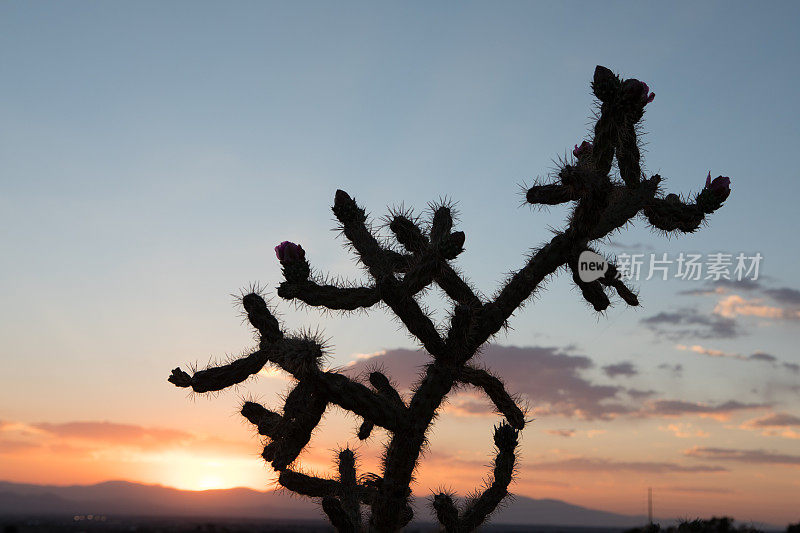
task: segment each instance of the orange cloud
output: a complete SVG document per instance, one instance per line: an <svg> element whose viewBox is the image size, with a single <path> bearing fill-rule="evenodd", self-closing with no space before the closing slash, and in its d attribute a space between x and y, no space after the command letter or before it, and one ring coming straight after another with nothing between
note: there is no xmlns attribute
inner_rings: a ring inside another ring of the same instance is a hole
<svg viewBox="0 0 800 533"><path fill-rule="evenodd" d="M676 349L683 351L690 351L712 357L725 357L739 359L746 359L745 357L737 354L722 352L724 351L705 348L699 345L685 346L687 345L677 344Z"/></svg>
<svg viewBox="0 0 800 533"><path fill-rule="evenodd" d="M710 436L710 434L699 429L693 429L691 423L679 423L675 424L670 424L665 427L660 425L659 430L673 433L677 438L694 438L692 437L706 438Z"/></svg>
<svg viewBox="0 0 800 533"><path fill-rule="evenodd" d="M734 318L737 316L753 316L770 319L800 319L800 311L765 305L762 304L760 299L747 300L737 295L731 295L717 303L713 313L726 318Z"/></svg>
<svg viewBox="0 0 800 533"><path fill-rule="evenodd" d="M760 432L763 436L778 436L791 439L800 439L800 432L793 430L792 427L800 428L800 417L795 416L787 413L773 413L765 416L747 421L738 426L741 429Z"/></svg>
<svg viewBox="0 0 800 533"><path fill-rule="evenodd" d="M190 433L167 428L149 428L133 425L104 422L72 422L56 424L50 423L41 423L33 424L32 427L61 439L74 439L93 442L98 444L131 446L143 449L149 449L169 447L188 443L195 439Z"/></svg>

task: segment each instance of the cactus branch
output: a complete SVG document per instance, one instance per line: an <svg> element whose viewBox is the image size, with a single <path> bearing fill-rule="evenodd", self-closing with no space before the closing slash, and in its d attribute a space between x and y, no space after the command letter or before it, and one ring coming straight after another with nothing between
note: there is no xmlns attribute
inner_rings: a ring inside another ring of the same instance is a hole
<svg viewBox="0 0 800 533"><path fill-rule="evenodd" d="M278 483L285 488L293 492L310 497L323 497L336 494L340 492L339 481L311 476L289 469L285 469L280 472L278 479Z"/></svg>
<svg viewBox="0 0 800 533"><path fill-rule="evenodd" d="M575 200L579 198L575 192L561 184L548 184L546 185L534 185L527 190L526 197L526 202L532 204L555 205Z"/></svg>
<svg viewBox="0 0 800 533"><path fill-rule="evenodd" d="M173 370L169 381L180 387L191 387L194 392L202 393L218 391L242 382L262 369L269 360L265 350L258 350L246 356L227 364L195 372L191 377L179 368Z"/></svg>
<svg viewBox="0 0 800 533"><path fill-rule="evenodd" d="M312 380L326 394L330 401L392 432L400 431L407 423L408 413L392 400L374 392L367 387L350 379L346 376L333 372L318 373Z"/></svg>
<svg viewBox="0 0 800 533"><path fill-rule="evenodd" d="M433 496L431 504L437 518L443 527L446 533L458 533L459 529L459 513L451 495L447 493L441 492Z"/></svg>
<svg viewBox="0 0 800 533"><path fill-rule="evenodd" d="M518 431L507 424L502 424L495 428L494 441L498 451L494 463L492 480L484 492L468 503L459 522L460 531L472 531L482 524L508 494L508 487L512 480L516 459L515 452L518 442Z"/></svg>
<svg viewBox="0 0 800 533"><path fill-rule="evenodd" d="M340 500L334 496L326 496L322 498L322 509L328 517L331 523L339 533L354 533L357 531L356 526L352 519L345 510Z"/></svg>
<svg viewBox="0 0 800 533"><path fill-rule="evenodd" d="M346 449L340 452L338 456L338 468L340 477L341 497L341 503L350 523L354 525L354 530L356 524L360 524L361 520L359 493L356 479L355 456L352 450Z"/></svg>
<svg viewBox="0 0 800 533"><path fill-rule="evenodd" d="M441 266L439 272L433 279L450 298L459 303L474 305L482 304L479 299L468 285L453 269L450 265L445 262ZM429 240L417 225L405 217L397 216L390 225L398 240L409 252L418 253L427 248L429 244ZM444 235L439 235L435 240L438 244L444 239ZM440 222L441 228L448 226L444 222ZM432 227L432 231L444 231L441 229ZM452 224L452 218L449 223Z"/></svg>
<svg viewBox="0 0 800 533"><path fill-rule="evenodd" d="M523 411L516 403L511 396L506 390L502 381L487 371L470 365L465 365L461 370L458 381L462 383L474 386L483 390L496 407L499 412L505 417L508 424L515 429L522 430L525 424L525 419Z"/></svg>

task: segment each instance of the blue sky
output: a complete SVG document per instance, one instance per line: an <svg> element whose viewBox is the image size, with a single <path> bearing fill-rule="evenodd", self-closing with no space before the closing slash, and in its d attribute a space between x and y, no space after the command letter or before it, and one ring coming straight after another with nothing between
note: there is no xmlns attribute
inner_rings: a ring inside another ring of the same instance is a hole
<svg viewBox="0 0 800 533"><path fill-rule="evenodd" d="M0 417L21 421L111 419L139 423L181 415L187 423L230 414L231 406L206 402L190 413L164 379L173 366L231 354L253 342L231 306L231 294L255 281L272 290L282 280L272 247L284 240L302 243L314 268L353 279L364 279L336 237L330 208L336 188L347 190L378 219L398 204L421 209L442 196L456 201L467 240L457 264L483 293L491 295L506 272L520 268L526 251L549 239L548 226L560 227L567 211L562 206L543 213L521 206L520 185L542 176L586 137L594 100L589 87L595 64L646 81L657 96L645 111L645 172L662 174L667 191L690 193L700 190L707 174L731 176L733 195L698 234L668 239L651 232L642 221L614 240L649 252L761 252L764 287L796 289L798 169L793 162L800 140L797 101L800 5L793 2L541 2L338 3L206 2L5 2L0 5L0 243L0 333L5 371L0 379ZM711 315L715 302L677 293L702 286L679 280L640 282L643 310L618 305L601 318L589 310L563 274L512 320L513 332L496 340L503 345L574 346L601 366L630 359L651 370L667 360L686 366L685 378L669 386L692 401L762 398L769 386L754 383L750 363L684 353L643 326L643 318L689 306ZM337 348L334 364L345 364L357 354L414 346L383 311L364 317L333 318L298 310L274 298L290 328L321 326ZM760 350L799 364L797 321L749 319L744 335L707 342L686 338L680 343L746 355ZM784 409L799 414L797 395L780 399ZM642 371L643 387L667 386ZM777 375L765 379L792 385L797 378Z"/></svg>

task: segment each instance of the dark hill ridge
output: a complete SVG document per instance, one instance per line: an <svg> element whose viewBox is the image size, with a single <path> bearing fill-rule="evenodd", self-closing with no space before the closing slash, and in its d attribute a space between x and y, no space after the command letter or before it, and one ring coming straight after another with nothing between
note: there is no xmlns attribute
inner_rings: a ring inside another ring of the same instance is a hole
<svg viewBox="0 0 800 533"><path fill-rule="evenodd" d="M283 520L324 520L316 502L273 491L262 492L245 488L199 491L187 491L156 485L146 485L122 481L110 481L93 485L49 486L0 482L0 515L34 514L39 515L64 514L68 515L91 514L138 516L157 516L220 517ZM642 525L647 521L643 516L629 516L590 509L551 499L535 499L518 496L494 516L493 524L530 524L597 527L630 527ZM418 500L415 505L418 519L425 522L433 520L424 501Z"/></svg>

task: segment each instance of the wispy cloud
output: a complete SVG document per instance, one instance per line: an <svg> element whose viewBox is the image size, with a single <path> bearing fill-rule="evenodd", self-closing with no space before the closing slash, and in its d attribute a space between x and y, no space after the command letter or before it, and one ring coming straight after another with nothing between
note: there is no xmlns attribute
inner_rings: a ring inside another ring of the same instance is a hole
<svg viewBox="0 0 800 533"><path fill-rule="evenodd" d="M549 462L536 462L531 464L533 471L554 471L611 472L628 471L657 474L672 473L703 473L726 472L726 468L717 466L695 465L687 465L671 462L627 461L620 461L611 459L584 457L572 458Z"/></svg>
<svg viewBox="0 0 800 533"><path fill-rule="evenodd" d="M701 288L679 291L677 294L681 295L710 296L730 293L732 291L742 291L749 292L763 290L763 286L761 282L749 279L735 280L730 280L721 279L712 282L710 281L706 282Z"/></svg>
<svg viewBox="0 0 800 533"><path fill-rule="evenodd" d="M545 433L552 435L564 437L573 437L576 433L576 429L555 429L553 430L545 430Z"/></svg>
<svg viewBox="0 0 800 533"><path fill-rule="evenodd" d="M666 486L664 487L656 487L656 490L661 491L673 492L707 494L735 494L737 491L728 488L710 487L680 486Z"/></svg>
<svg viewBox="0 0 800 533"><path fill-rule="evenodd" d="M704 447L696 446L685 451L684 454L688 456L711 460L738 462L756 464L768 464L800 466L800 455L793 455L759 449L753 450L734 449L730 448Z"/></svg>
<svg viewBox="0 0 800 533"><path fill-rule="evenodd" d="M741 335L741 329L733 318L715 315L705 315L692 308L684 308L671 312L661 312L653 316L642 319L641 323L658 336L672 340L681 340L687 338L697 338L712 339L733 338Z"/></svg>
<svg viewBox="0 0 800 533"><path fill-rule="evenodd" d="M765 289L763 293L776 301L785 304L795 306L800 306L800 290L786 287L780 287L782 288Z"/></svg>
<svg viewBox="0 0 800 533"><path fill-rule="evenodd" d="M615 364L607 365L602 367L603 372L609 377L613 378L618 376L631 377L637 375L638 371L632 362L626 361Z"/></svg>
<svg viewBox="0 0 800 533"><path fill-rule="evenodd" d="M626 394L628 394L632 399L637 400L642 400L648 398L657 394L657 391L651 389L649 390L642 390L633 388L625 389Z"/></svg>
<svg viewBox="0 0 800 533"><path fill-rule="evenodd" d="M800 373L800 364L794 363L784 362L783 361L782 366L788 370L794 373Z"/></svg>
<svg viewBox="0 0 800 533"><path fill-rule="evenodd" d="M633 243L627 244L612 240L608 242L608 246L621 250L626 251L652 251L655 249L652 244L640 243Z"/></svg>
<svg viewBox="0 0 800 533"><path fill-rule="evenodd" d="M682 351L689 351L715 358L724 358L745 361L758 362L770 364L774 367L781 367L793 373L800 373L800 365L789 362L781 362L776 356L759 351L746 356L745 355L704 347L700 345L693 345L689 346L681 344L676 344L675 349Z"/></svg>
<svg viewBox="0 0 800 533"><path fill-rule="evenodd" d="M720 420L725 420L729 419L731 415L737 412L769 408L772 404L750 403L745 403L734 400L724 402L716 405L699 402L690 402L679 400L657 400L650 403L642 409L641 414L647 416L664 416L671 417L687 415L694 415L713 418Z"/></svg>
<svg viewBox="0 0 800 533"><path fill-rule="evenodd" d="M800 439L800 417L787 413L772 413L761 417L743 422L738 428L741 429L760 432L764 436L794 439ZM798 428L796 430L791 428Z"/></svg>
<svg viewBox="0 0 800 533"><path fill-rule="evenodd" d="M683 370L683 365L681 364L661 363L657 368L661 370L665 370L670 372L674 377L681 377Z"/></svg>
<svg viewBox="0 0 800 533"><path fill-rule="evenodd" d="M35 449L40 447L39 443L23 440L11 439L0 436L0 455L10 455Z"/></svg>
<svg viewBox="0 0 800 533"><path fill-rule="evenodd" d="M747 357L748 360L759 361L771 363L777 362L777 358L775 356L761 352L756 352Z"/></svg>
<svg viewBox="0 0 800 533"><path fill-rule="evenodd" d="M195 438L189 433L167 428L154 428L108 422L81 421L83 422L53 423L42 423L32 424L33 427L58 438L72 438L99 443L132 446L144 449L161 448L167 446L181 445Z"/></svg>
<svg viewBox="0 0 800 533"><path fill-rule="evenodd" d="M724 357L738 359L745 359L747 358L737 354L722 352L724 351L705 348L699 345L686 346L686 345L679 344L675 346L675 348L682 351L690 351L712 357Z"/></svg>

